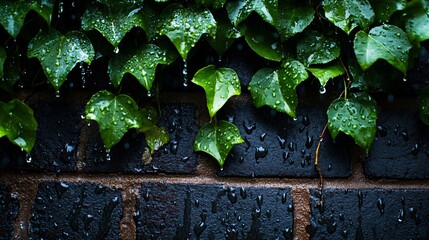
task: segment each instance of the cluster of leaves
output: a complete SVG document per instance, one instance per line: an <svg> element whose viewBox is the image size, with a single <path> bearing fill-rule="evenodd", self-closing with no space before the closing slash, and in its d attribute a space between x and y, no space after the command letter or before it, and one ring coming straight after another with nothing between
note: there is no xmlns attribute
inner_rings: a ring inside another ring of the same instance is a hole
<svg viewBox="0 0 429 240"><path fill-rule="evenodd" d="M49 83L58 92L72 69L83 62L90 65L98 56L101 43L90 40L87 35L95 31L101 34L110 44L108 74L117 94L104 90L94 94L86 107L86 118L99 122L101 136L108 150L116 144L129 129L134 128L144 133L153 153L169 140L165 129L156 126L158 112L150 108L139 109L137 103L129 96L120 93L125 75L132 75L150 94L154 89L158 65L169 65L181 57L186 65L190 52L199 41L207 41L219 56L223 55L238 38L243 38L254 52L271 62L271 67L261 69L255 73L248 87L256 107L266 106L295 118L298 99L296 92L297 86L308 78L318 79L323 93L329 80L336 78L343 79L346 90L343 96L332 102L328 110L328 128L334 140L340 131L351 136L357 144L368 152L376 133L377 105L370 95L380 83L389 82L397 76L405 77L423 41L429 39L429 3L425 0L353 0L349 1L329 0L197 0L191 1L157 0L148 1L124 0L113 1L103 0L88 0L80 17L82 27L78 30L62 32L53 24L55 16L54 10L63 11L62 0L31 0L27 1L5 0L0 3L0 23L13 39L18 37L24 24L27 13L33 11L40 15L48 25L29 40L26 53L28 58L37 58ZM205 90L211 122L199 129L193 149L211 154L222 166L231 148L243 141L236 126L230 122L216 120L216 113L232 96L241 94L240 80L233 69L210 65L198 70L191 81ZM34 142L37 125L30 109L21 101L13 100L0 106L0 137L6 135L11 141L30 152ZM18 79L14 65L14 53L1 46L0 51L0 88L12 93L13 86ZM143 29L146 38L138 42L137 46L119 51L119 47L125 36L134 28ZM424 90L420 98L421 117L424 123L429 124L429 90Z"/></svg>

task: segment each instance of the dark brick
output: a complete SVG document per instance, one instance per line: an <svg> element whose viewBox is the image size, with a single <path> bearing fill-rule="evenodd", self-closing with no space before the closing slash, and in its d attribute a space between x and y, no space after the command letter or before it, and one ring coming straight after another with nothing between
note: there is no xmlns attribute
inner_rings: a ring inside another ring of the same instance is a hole
<svg viewBox="0 0 429 240"><path fill-rule="evenodd" d="M393 110L386 110L381 113L378 122L378 134L372 145L368 156L364 164L365 174L374 178L389 178L412 179L429 179L429 127L423 125L419 119L418 112L410 109L401 108Z"/></svg>
<svg viewBox="0 0 429 240"><path fill-rule="evenodd" d="M326 108L318 106L312 107L299 107L297 111L297 121L285 114L276 112L267 107L257 109L248 98L243 98L230 103L221 110L220 118L233 122L239 129L245 143L234 146L224 166L224 170L217 173L221 176L230 176L293 177L317 177L313 162L318 139L326 123ZM351 175L350 162L345 150L345 144L340 135L335 145L328 131L321 145L319 156L321 169L325 177L347 177Z"/></svg>
<svg viewBox="0 0 429 240"><path fill-rule="evenodd" d="M0 239L12 239L13 229L14 229L13 225L18 215L19 211L19 203L17 198L11 194L10 188L0 185Z"/></svg>
<svg viewBox="0 0 429 240"><path fill-rule="evenodd" d="M290 189L286 188L255 188L225 187L213 185L174 184L156 183L143 183L141 191L141 197L137 206L138 211L135 215L137 230L137 239L286 239L292 239L293 217L293 208Z"/></svg>
<svg viewBox="0 0 429 240"><path fill-rule="evenodd" d="M122 217L122 204L121 191L114 189L110 189L104 186L85 183L45 182L39 185L38 191L33 205L29 228L30 239L37 239L119 239L120 220Z"/></svg>
<svg viewBox="0 0 429 240"><path fill-rule="evenodd" d="M144 134L137 134L134 130L127 133L121 141L110 150L111 161L106 160L107 155L98 131L96 124L91 124L92 128L90 134L93 138L89 140L86 150L86 161L85 172L134 172L134 173L147 172L182 173L190 173L195 171L197 166L197 156L193 151L193 142L198 129L196 122L196 107L192 104L166 104L162 106L162 115L158 124L164 127L170 132L170 143L163 147L153 155L151 162L145 165L143 156L147 146L144 136Z"/></svg>
<svg viewBox="0 0 429 240"><path fill-rule="evenodd" d="M312 239L429 239L429 194L429 190L395 190L373 189L359 190L355 189L351 190L325 189L323 192L323 208L317 207L320 199L320 191L312 188L311 193L311 225L307 227L307 231L312 235Z"/></svg>
<svg viewBox="0 0 429 240"><path fill-rule="evenodd" d="M76 156L82 122L81 115L83 114L84 100L80 94L67 92L62 93L61 97L57 98L50 93L43 92L31 98L28 104L34 111L34 115L38 123L38 127L36 135L36 141L33 149L30 155L26 157L26 154L20 151L18 147L7 147L7 153L0 161L3 168L8 169L34 171L43 171L68 172L76 170ZM27 163L26 159L28 159L31 155L31 162Z"/></svg>

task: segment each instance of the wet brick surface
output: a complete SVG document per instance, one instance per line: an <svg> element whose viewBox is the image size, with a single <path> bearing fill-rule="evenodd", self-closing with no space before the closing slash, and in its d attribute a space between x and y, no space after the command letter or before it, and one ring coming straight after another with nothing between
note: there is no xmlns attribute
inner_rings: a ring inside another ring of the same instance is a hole
<svg viewBox="0 0 429 240"><path fill-rule="evenodd" d="M4 169L39 171L70 172L76 170L76 155L80 132L82 125L81 115L83 114L84 102L84 98L80 96L67 93L62 94L60 98L56 98L55 95L51 95L46 93L42 93L31 98L28 104L34 111L34 115L38 123L35 145L31 153L31 162L27 163L28 156L24 153L20 152L19 148L6 143L4 152L0 158L0 166Z"/></svg>
<svg viewBox="0 0 429 240"><path fill-rule="evenodd" d="M429 179L429 127L422 124L419 119L418 112L407 109L391 111L383 111L380 116L378 122L378 134L371 147L368 157L364 163L366 175L371 177L378 178L420 179Z"/></svg>
<svg viewBox="0 0 429 240"><path fill-rule="evenodd" d="M429 239L429 194L429 190L390 190L374 189L358 190L356 189L350 190L325 189L323 193L324 205L322 212L320 207L315 207L319 203L320 195L320 190L311 189L311 225L306 228L313 239L420 239Z"/></svg>
<svg viewBox="0 0 429 240"><path fill-rule="evenodd" d="M45 182L44 182L39 185L38 191L33 205L31 218L29 225L29 236L33 239L119 239L120 220L122 217L122 201L121 194L119 190L110 189L103 186L86 183Z"/></svg>
<svg viewBox="0 0 429 240"><path fill-rule="evenodd" d="M290 189L276 188L257 188L225 187L217 185L198 185L151 183L143 183L141 191L141 196L137 205L138 210L135 215L137 230L137 239L242 239L292 239L293 217L293 208Z"/></svg>
<svg viewBox="0 0 429 240"><path fill-rule="evenodd" d="M318 139L326 123L326 110L321 107L302 107L297 109L297 121L284 114L276 112L267 107L257 109L249 99L242 98L225 106L219 115L223 119L233 122L238 127L245 142L239 145L234 146L224 166L224 170L217 173L221 176L260 177L318 177L317 173L314 169L314 157ZM347 177L351 175L350 162L345 149L345 144L340 135L335 145L332 140L329 133L327 132L321 146L319 156L321 169L325 177Z"/></svg>
<svg viewBox="0 0 429 240"><path fill-rule="evenodd" d="M17 198L11 195L10 189L0 184L0 239L12 239L13 233L13 229L14 229L13 225L18 215L19 209L19 203Z"/></svg>
<svg viewBox="0 0 429 240"><path fill-rule="evenodd" d="M112 148L110 154L111 160L107 162L106 158L107 154L100 137L95 123L91 124L92 127L90 135L95 137L89 141L86 150L86 161L85 172L132 172L136 173L143 172L185 173L190 173L195 171L197 166L197 155L193 151L193 142L198 129L196 122L196 107L192 104L166 104L161 106L162 114L158 125L164 127L170 132L170 142L155 153L150 161L144 156L147 146L143 134L138 134L132 130L124 136L120 142Z"/></svg>

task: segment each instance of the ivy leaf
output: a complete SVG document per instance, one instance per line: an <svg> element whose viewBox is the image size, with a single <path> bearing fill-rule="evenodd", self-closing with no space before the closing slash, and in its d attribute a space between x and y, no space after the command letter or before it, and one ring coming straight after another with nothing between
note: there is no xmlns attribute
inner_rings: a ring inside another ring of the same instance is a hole
<svg viewBox="0 0 429 240"><path fill-rule="evenodd" d="M281 61L284 56L284 50L281 41L279 33L274 28L269 25L262 22L258 24L261 26L255 25L249 25L252 27L247 27L245 34L245 39L249 46L259 55L269 60L276 61Z"/></svg>
<svg viewBox="0 0 429 240"><path fill-rule="evenodd" d="M0 23L8 32L13 38L16 38L18 34L24 23L27 13L31 10L35 11L44 18L46 22L50 25L54 4L54 0L28 0L24 1L10 0L2 0L0 3L0 16L2 16L0 19Z"/></svg>
<svg viewBox="0 0 429 240"><path fill-rule="evenodd" d="M169 142L169 140L170 140L168 131L164 128L163 127L159 128L155 126L144 132L146 141L148 145L151 150L151 154L152 154L165 144Z"/></svg>
<svg viewBox="0 0 429 240"><path fill-rule="evenodd" d="M6 58L6 52L4 48L0 46L0 78L3 78L4 74L4 66Z"/></svg>
<svg viewBox="0 0 429 240"><path fill-rule="evenodd" d="M227 16L222 15L219 17L214 16L217 22L217 27L216 34L215 38L207 38L208 42L212 47L218 54L220 56L222 56L225 52L233 43L237 38L241 37L241 33L232 25Z"/></svg>
<svg viewBox="0 0 429 240"><path fill-rule="evenodd" d="M384 61L378 61L368 69L365 71L362 70L359 64L356 59L351 59L348 64L349 71L353 79L351 86L351 88L357 88L357 89L369 92L395 92L400 85L399 83L402 81L403 75L401 72ZM384 71L380 71L381 68Z"/></svg>
<svg viewBox="0 0 429 240"><path fill-rule="evenodd" d="M218 110L225 104L230 97L241 94L241 88L239 79L235 71L229 68L223 68L217 69L212 64L197 71L192 81L194 83L204 88L206 95L207 101L207 105L211 118L215 115Z"/></svg>
<svg viewBox="0 0 429 240"><path fill-rule="evenodd" d="M429 8L429 4L427 0L413 0L407 4L406 10L404 11L406 15L405 14L406 23L405 27L407 32L412 40L416 40L419 42L425 41L425 40L429 39L429 14L428 16Z"/></svg>
<svg viewBox="0 0 429 240"><path fill-rule="evenodd" d="M393 13L397 11L402 10L405 8L407 0L369 0L370 3L375 13L375 21L379 22L380 23L384 23L388 22Z"/></svg>
<svg viewBox="0 0 429 240"><path fill-rule="evenodd" d="M313 64L324 64L329 62L339 57L340 53L340 45L336 39L332 37L327 36L323 36L319 33L315 31L307 31L302 37L297 44L297 59L301 62L306 66Z"/></svg>
<svg viewBox="0 0 429 240"><path fill-rule="evenodd" d="M295 90L298 84L308 78L308 74L303 65L297 61L294 60L290 61L286 61L283 65L284 68L275 69L269 68L265 68L258 71L253 77L248 88L252 95L255 106L259 108L260 107L266 105L277 111L286 113L295 119L296 115L295 111L297 106L298 100Z"/></svg>
<svg viewBox="0 0 429 240"><path fill-rule="evenodd" d="M233 24L236 26L248 17L253 11L260 15L264 20L272 25L274 25L277 19L278 13L278 0L237 0L239 1L234 1L227 4L227 9L228 15Z"/></svg>
<svg viewBox="0 0 429 240"><path fill-rule="evenodd" d="M411 44L408 39L407 34L397 27L392 25L384 25L372 28L368 34L363 31L359 31L356 35L354 42L354 52L359 63L363 70L367 69L379 59L383 59L390 63L393 66L405 74L408 66L408 53L411 48Z"/></svg>
<svg viewBox="0 0 429 240"><path fill-rule="evenodd" d="M318 67L307 68L308 72L309 71L320 81L321 87L325 87L326 83L331 79L344 74L345 72L343 67L338 63L332 63L334 64L329 64L324 66Z"/></svg>
<svg viewBox="0 0 429 240"><path fill-rule="evenodd" d="M226 1L227 0L195 0L195 2L199 5L204 5L202 6L217 8L215 9L221 8L223 7Z"/></svg>
<svg viewBox="0 0 429 240"><path fill-rule="evenodd" d="M82 29L87 31L95 29L99 31L114 47L118 47L119 43L126 34L128 32L134 27L142 25L142 17L138 14L139 8L135 10L131 11L127 11L121 8L117 8L109 9L106 5L94 3L89 5L82 17Z"/></svg>
<svg viewBox="0 0 429 240"><path fill-rule="evenodd" d="M122 8L123 9L128 9L135 8L142 4L145 1L143 0L117 0L113 1L109 0L97 0L97 2L101 3L104 5L108 6L110 9L115 10Z"/></svg>
<svg viewBox="0 0 429 240"><path fill-rule="evenodd" d="M423 89L419 96L419 112L420 118L423 123L427 125L429 125L429 87L427 87Z"/></svg>
<svg viewBox="0 0 429 240"><path fill-rule="evenodd" d="M155 77L156 68L158 64L167 64L166 52L161 49L157 46L152 44L147 44L135 55L130 58L126 63L124 67L125 72L129 73L136 77L143 86L149 91L151 90Z"/></svg>
<svg viewBox="0 0 429 240"><path fill-rule="evenodd" d="M368 95L364 93L357 94L353 94L349 99L340 98L333 101L327 110L328 120L328 128L334 140L340 131L352 137L357 145L363 148L368 153L370 146L376 135L377 128L376 123L378 116L376 102Z"/></svg>
<svg viewBox="0 0 429 240"><path fill-rule="evenodd" d="M340 28L348 34L350 34L352 30L358 26L360 26L363 30L367 30L369 26L373 23L375 16L374 12L368 0L342 1L344 0L324 0L323 5L325 12L325 17L331 22L335 25Z"/></svg>
<svg viewBox="0 0 429 240"><path fill-rule="evenodd" d="M0 137L6 136L10 141L20 147L28 153L30 153L34 145L36 138L36 132L38 125L33 113L32 109L19 100L15 99L7 103L0 102Z"/></svg>
<svg viewBox="0 0 429 240"><path fill-rule="evenodd" d="M139 113L137 105L131 97L124 95L115 96L110 91L103 90L96 93L92 96L85 109L86 119L91 120L95 120L99 125L101 137L107 149L109 149L114 145L119 142L125 133L132 128L140 128L141 124L141 116Z"/></svg>
<svg viewBox="0 0 429 240"><path fill-rule="evenodd" d="M160 18L161 19L159 27L161 35L166 35L173 43L183 59L186 59L189 52L199 40L203 34L207 34L212 37L215 37L217 24L213 16L209 10L192 6L185 8L179 4L172 4L164 10Z"/></svg>
<svg viewBox="0 0 429 240"><path fill-rule="evenodd" d="M280 33L283 40L288 39L296 34L301 32L313 21L315 13L314 9L308 4L308 1L290 0L282 0L278 2L279 6L279 16L275 26Z"/></svg>
<svg viewBox="0 0 429 240"><path fill-rule="evenodd" d="M88 38L82 32L72 31L68 32L64 35L62 35L58 32L54 30L47 32L41 32L32 39L28 46L28 58L36 57L38 58L48 79L57 91L66 79L68 74L74 67L78 63L83 61L90 64L94 57L94 50Z"/></svg>
<svg viewBox="0 0 429 240"><path fill-rule="evenodd" d="M202 151L210 155L216 159L222 169L227 156L234 145L244 142L237 127L233 124L229 122L225 121L219 121L216 123L208 123L201 127L198 132L196 138L194 142L194 151Z"/></svg>

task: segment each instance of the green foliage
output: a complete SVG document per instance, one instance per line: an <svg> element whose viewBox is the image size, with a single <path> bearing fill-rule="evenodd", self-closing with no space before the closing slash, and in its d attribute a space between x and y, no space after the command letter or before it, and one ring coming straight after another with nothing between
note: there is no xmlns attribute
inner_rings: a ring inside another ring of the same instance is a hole
<svg viewBox="0 0 429 240"><path fill-rule="evenodd" d="M419 97L419 110L420 118L423 123L427 125L429 125L429 87L427 87L423 89Z"/></svg>
<svg viewBox="0 0 429 240"><path fill-rule="evenodd" d="M124 134L131 128L140 128L142 124L141 117L139 114L138 107L133 99L126 95L115 96L109 91L105 90L98 92L92 96L85 109L86 119L96 121L99 125L101 137L107 149L109 149L121 140Z"/></svg>
<svg viewBox="0 0 429 240"><path fill-rule="evenodd" d="M118 47L120 42L127 32L129 32L133 27L142 26L143 24L143 20L139 14L139 13L133 10L132 11L128 11L122 8L109 8L105 5L101 4L90 4L85 13L82 17L82 29L88 31L94 29L98 30L114 47Z"/></svg>
<svg viewBox="0 0 429 240"><path fill-rule="evenodd" d="M51 17L53 10L54 4L54 0L27 0L23 1L11 0L2 0L0 3L0 23L8 32L12 37L16 38L21 29L24 24L25 17L30 10L34 10L45 19L49 26L51 21Z"/></svg>
<svg viewBox="0 0 429 240"><path fill-rule="evenodd" d="M368 0L356 0L352 1L332 0L323 0L323 7L325 11L325 15L328 20L348 34L349 34L358 26L365 30L367 30L374 20L375 16L374 12Z"/></svg>
<svg viewBox="0 0 429 240"><path fill-rule="evenodd" d="M297 45L297 59L301 62L306 66L309 66L313 64L324 64L329 62L339 57L340 53L340 47L338 41L332 37L327 36L323 36L319 33L315 31L308 31L304 35L300 40Z"/></svg>
<svg viewBox="0 0 429 240"><path fill-rule="evenodd" d="M286 113L292 117L296 118L296 108L298 103L298 99L295 92L297 85L308 78L308 74L303 65L299 62L294 60L290 61L288 60L283 65L283 67L277 69L265 68L258 71L253 77L249 85L249 90L251 93L256 107L260 107L266 105L280 112Z"/></svg>
<svg viewBox="0 0 429 240"><path fill-rule="evenodd" d="M48 79L57 91L66 79L68 74L75 66L78 62L87 62L89 65L94 58L94 50L88 38L82 33L75 31L68 32L64 35L56 31L52 30L48 32L41 32L35 37L31 41L28 46L28 58L36 57L38 58Z"/></svg>
<svg viewBox="0 0 429 240"><path fill-rule="evenodd" d="M364 149L368 152L372 142L375 138L377 129L376 122L378 117L377 110L377 104L369 95L362 93L358 94L353 94L349 99L340 98L332 102L327 111L328 119L328 128L333 139L336 138L340 131L354 138L356 144Z"/></svg>
<svg viewBox="0 0 429 240"><path fill-rule="evenodd" d="M194 144L194 151L202 151L207 153L215 158L218 162L221 168L223 167L226 158L232 148L235 144L239 144L244 141L241 137L238 128L233 124L229 122L225 121L219 121L216 123L214 122L208 123L201 127L197 134Z"/></svg>
<svg viewBox="0 0 429 240"><path fill-rule="evenodd" d="M308 72L309 71L319 80L322 87L325 87L326 83L331 79L339 76L344 74L345 72L344 68L338 63L334 63L324 66L307 68Z"/></svg>
<svg viewBox="0 0 429 240"><path fill-rule="evenodd" d="M408 55L411 45L406 34L398 27L391 25L383 25L371 29L368 35L363 31L358 32L354 41L354 50L358 61L363 70L367 69L379 59L383 59L390 63L393 66L405 74L408 67Z"/></svg>
<svg viewBox="0 0 429 240"><path fill-rule="evenodd" d="M374 92L393 92L403 85L407 70L412 67L416 54L429 38L429 4L427 0L324 0L316 1L282 0L199 0L193 1L161 0L148 1L138 0L94 0L72 2L78 5L74 15L66 16L69 12L64 10L65 2L53 0L5 0L0 2L0 23L3 27L0 49L0 91L5 94L1 98L11 102L0 104L0 121L1 136L7 135L10 140L29 153L34 143L34 134L36 126L31 110L15 97L22 97L16 85L30 81L33 87L44 85L43 72L51 86L58 92L75 66L83 62L87 63L90 69L96 68L96 77L107 68L109 81L113 84L115 94L104 90L93 95L86 108L87 119L98 121L102 138L108 150L115 145L129 129L135 128L137 132L145 135L151 155L170 140L166 130L157 126L159 111L152 108L139 109L137 103L144 105L153 99L139 92L159 90L170 81L182 81L170 78L170 67L157 67L173 63L178 57L191 64L196 73L192 82L204 88L211 122L202 127L195 141L195 150L206 152L214 157L222 167L232 146L243 141L236 127L231 123L216 120L216 114L231 97L241 93L240 81L233 68L217 68L221 66L239 67L236 62L230 62L228 49L241 37L247 46L266 61L253 76L248 87L256 107L267 106L294 117L299 100L296 91L297 86L312 74L311 83L324 87L330 79L338 78L351 83L345 91L350 97L333 101L328 111L329 129L334 139L341 130L355 139L356 144L368 150L375 135L376 105L368 94ZM219 56L227 56L216 67L211 65L198 70L193 66L204 66L213 63L213 56L195 65L201 58L193 58L203 51L194 48L205 40ZM428 123L428 91L423 89L419 102L420 115L423 122ZM122 82L126 75L135 77L143 87L132 89L133 98L127 95L131 89ZM25 66L33 61L26 58L37 58L41 65ZM182 75L186 78L187 69L185 64ZM241 43L236 45L239 51L244 50ZM160 78L164 80L159 85L156 81ZM94 49L98 51L94 61ZM9 124L6 132L4 124Z"/></svg>
<svg viewBox="0 0 429 240"><path fill-rule="evenodd" d="M234 70L228 68L224 68L216 69L214 65L210 65L201 69L197 72L192 80L192 82L204 88L206 94L207 102L207 106L211 118L215 115L218 110L227 102L229 98L235 95L240 95L241 91L240 82L238 77Z"/></svg>
<svg viewBox="0 0 429 240"><path fill-rule="evenodd" d="M38 125L34 117L32 109L30 108L21 101L17 100L13 100L7 103L0 102L0 137L6 136L10 141L21 148L29 154L35 143L36 137L36 131Z"/></svg>
<svg viewBox="0 0 429 240"><path fill-rule="evenodd" d="M217 24L213 16L209 10L202 10L194 6L186 8L178 4L172 4L164 10L160 18L163 19L160 23L160 34L165 35L170 39L177 49L183 59L186 59L191 48L193 48L202 35L206 33L213 37L215 36Z"/></svg>

